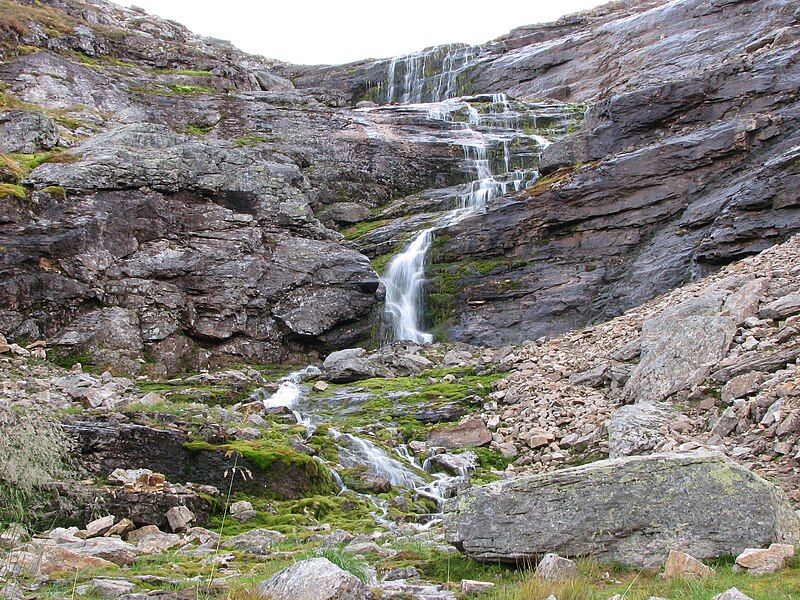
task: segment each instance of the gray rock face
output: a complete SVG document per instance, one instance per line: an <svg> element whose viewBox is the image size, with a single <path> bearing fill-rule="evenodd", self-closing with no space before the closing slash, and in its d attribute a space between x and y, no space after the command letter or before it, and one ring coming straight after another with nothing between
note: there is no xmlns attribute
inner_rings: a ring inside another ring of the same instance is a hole
<svg viewBox="0 0 800 600"><path fill-rule="evenodd" d="M370 595L366 587L359 579L335 565L326 558L314 558L300 561L281 571L266 581L260 584L257 589L259 595L270 600L295 600L301 598L308 600L366 600Z"/></svg>
<svg viewBox="0 0 800 600"><path fill-rule="evenodd" d="M609 458L616 458L647 453L653 450L665 437L659 430L677 416L677 412L668 405L644 402L635 404L624 406L615 411L607 425L609 440Z"/></svg>
<svg viewBox="0 0 800 600"><path fill-rule="evenodd" d="M526 476L472 488L446 504L445 525L447 539L466 554L478 560L513 562L527 559L537 554L556 552L563 556L593 556L602 561L613 560L640 567L656 567L666 560L670 548L679 547L701 560L734 554L746 547L762 547L774 542L794 543L800 534L800 524L783 491L717 453L697 452L685 454L662 454L602 461L540 475Z"/></svg>
<svg viewBox="0 0 800 600"><path fill-rule="evenodd" d="M17 110L0 113L0 151L8 153L23 153L30 154L51 149L58 144L59 138L56 124L50 117L35 111Z"/></svg>
<svg viewBox="0 0 800 600"><path fill-rule="evenodd" d="M726 355L736 330L737 323L731 318L720 314L728 294L718 291L685 301L676 307L668 309L644 323L642 330L642 358L624 388L625 397L634 402L658 402L678 391L700 383L714 365Z"/></svg>

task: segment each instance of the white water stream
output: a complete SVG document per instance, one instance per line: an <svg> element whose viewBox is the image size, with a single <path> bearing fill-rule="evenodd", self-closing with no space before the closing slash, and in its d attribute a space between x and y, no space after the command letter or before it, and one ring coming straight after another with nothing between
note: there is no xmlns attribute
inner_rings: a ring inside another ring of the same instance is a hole
<svg viewBox="0 0 800 600"><path fill-rule="evenodd" d="M432 474L433 480L428 482L421 472L427 470L428 460L422 468L404 446L398 449L397 457L390 456L388 452L370 441L352 434L344 434L331 427L327 430L337 444L339 452L339 466L344 468L362 466L372 473L386 479L394 486L416 491L418 495L435 501L440 511L447 496L447 488L462 477L451 477L440 473ZM306 428L306 435L310 436L319 424L325 422L322 416L295 410L308 393L308 386L304 382L315 371L316 367L307 367L283 377L277 390L271 394L266 394L262 390L258 392L266 409L284 407L292 410L298 422ZM369 494L357 494L370 502L376 509L373 515L377 522L387 527L394 525L386 518L389 508L385 501ZM347 490L335 467L316 457L322 463L329 469L332 478L342 492ZM438 521L438 517L433 517L432 522ZM430 520L424 527L432 525Z"/></svg>
<svg viewBox="0 0 800 600"><path fill-rule="evenodd" d="M519 114L513 111L505 94L492 94L489 113L479 113L469 101L462 99L445 100L431 104L413 106L426 112L429 118L450 123L454 128L452 142L460 145L463 149L465 170L472 179L458 191L454 208L436 221L433 226L416 233L407 247L390 261L382 278L386 289L385 314L395 340L408 340L417 343L431 343L434 336L422 329L423 295L425 280L425 261L436 231L454 225L471 215L484 209L489 202L512 191L518 191L533 181L538 174L524 169L512 169L511 145L515 139L526 138L543 149L549 142L539 135L526 135L519 128ZM493 162L489 158L489 150L501 144L503 152L502 167L493 169ZM413 81L404 85L403 98L409 96L419 85ZM468 121L455 121L454 116L466 110ZM393 79L390 66L390 84Z"/></svg>

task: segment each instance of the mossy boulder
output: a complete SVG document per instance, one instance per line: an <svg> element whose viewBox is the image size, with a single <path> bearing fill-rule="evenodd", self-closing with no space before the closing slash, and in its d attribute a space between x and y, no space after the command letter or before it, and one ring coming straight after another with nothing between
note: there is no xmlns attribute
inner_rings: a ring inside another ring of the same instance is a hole
<svg viewBox="0 0 800 600"><path fill-rule="evenodd" d="M657 567L665 561L670 549L678 548L700 559L713 559L738 553L746 547L761 548L775 542L796 543L800 537L800 524L783 491L719 453L702 451L689 453L668 453L601 461L548 473L514 478L472 488L445 505L446 539L472 558L488 562L516 562L533 560L535 556L552 552L569 557L590 556L605 562L617 562L638 567Z"/></svg>

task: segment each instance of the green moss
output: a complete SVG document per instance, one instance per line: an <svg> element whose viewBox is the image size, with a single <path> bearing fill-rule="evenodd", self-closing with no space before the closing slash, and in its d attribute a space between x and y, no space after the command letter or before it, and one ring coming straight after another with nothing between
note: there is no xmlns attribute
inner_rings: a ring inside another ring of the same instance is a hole
<svg viewBox="0 0 800 600"><path fill-rule="evenodd" d="M65 188L61 186L48 186L40 190L45 193L53 196L62 202L66 200L67 196Z"/></svg>
<svg viewBox="0 0 800 600"><path fill-rule="evenodd" d="M17 200L26 200L26 193L25 188L19 185L15 184L0 183L0 198L13 198Z"/></svg>
<svg viewBox="0 0 800 600"><path fill-rule="evenodd" d="M165 69L163 70L157 70L158 73L170 75L176 75L196 77L209 77L213 76L213 72L206 70L182 69Z"/></svg>
<svg viewBox="0 0 800 600"><path fill-rule="evenodd" d="M195 124L189 124L184 127L184 132L190 135L197 136L203 136L208 134L213 128L213 127L209 125Z"/></svg>
<svg viewBox="0 0 800 600"><path fill-rule="evenodd" d="M290 432L280 431L273 428L266 431L261 439L250 441L236 441L225 444L214 445L207 442L198 440L187 442L183 444L186 449L192 451L235 452L243 457L256 468L266 472L275 471L280 472L289 468L300 468L308 482L309 491L313 494L324 494L333 491L333 486L329 471L322 465L310 456L298 452L291 447Z"/></svg>
<svg viewBox="0 0 800 600"><path fill-rule="evenodd" d="M249 133L234 140L234 145L238 147L244 147L256 145L263 143L268 141L268 139L261 135Z"/></svg>
<svg viewBox="0 0 800 600"><path fill-rule="evenodd" d="M381 220L369 221L364 221L351 226L342 230L341 232L346 240L356 240L366 234L373 230L385 225L390 222L385 219Z"/></svg>
<svg viewBox="0 0 800 600"><path fill-rule="evenodd" d="M131 92L139 94L170 97L190 96L212 94L216 92L214 89L207 86L171 83L161 87L149 87L135 86L131 88Z"/></svg>

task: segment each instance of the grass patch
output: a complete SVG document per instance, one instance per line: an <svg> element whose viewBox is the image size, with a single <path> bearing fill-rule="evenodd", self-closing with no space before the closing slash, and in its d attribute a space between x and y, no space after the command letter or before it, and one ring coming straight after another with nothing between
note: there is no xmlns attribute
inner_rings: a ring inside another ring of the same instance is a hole
<svg viewBox="0 0 800 600"><path fill-rule="evenodd" d="M0 0L0 29L18 36L28 36L31 32L31 23L38 23L51 35L55 37L71 32L73 20L61 11L46 5L38 3L30 4L23 4L4 0Z"/></svg>
<svg viewBox="0 0 800 600"><path fill-rule="evenodd" d="M367 573L365 563L356 557L348 553L341 548L331 548L320 551L319 556L324 557L343 570L348 572L363 582L367 582Z"/></svg>
<svg viewBox="0 0 800 600"><path fill-rule="evenodd" d="M11 198L23 201L26 199L26 191L22 186L15 184L0 183L0 198Z"/></svg>

